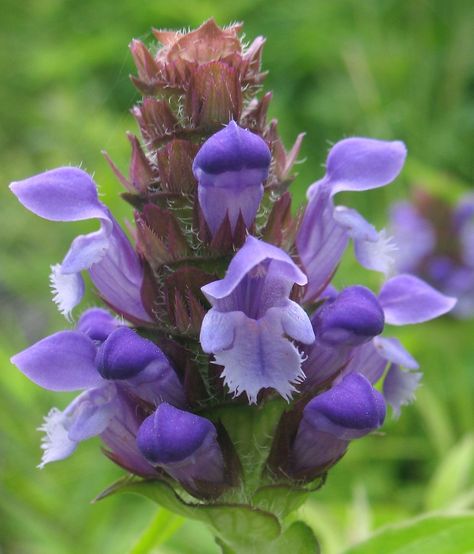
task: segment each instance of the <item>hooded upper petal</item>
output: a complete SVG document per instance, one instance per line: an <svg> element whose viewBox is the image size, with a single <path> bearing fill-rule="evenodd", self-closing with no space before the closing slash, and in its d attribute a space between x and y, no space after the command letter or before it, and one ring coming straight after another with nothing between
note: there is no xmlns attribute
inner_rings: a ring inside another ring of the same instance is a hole
<svg viewBox="0 0 474 554"><path fill-rule="evenodd" d="M227 215L233 230L241 213L245 223L248 228L253 222L263 195L263 183L267 177L271 159L270 150L262 138L248 130L240 127L232 120L225 128L211 136L202 146L195 158L193 165L193 172L198 181L198 200L211 233L215 234Z"/></svg>
<svg viewBox="0 0 474 554"><path fill-rule="evenodd" d="M98 385L103 380L96 369L95 360L97 349L92 340L83 333L75 331L61 331L45 338L12 357L11 361L31 380L45 389L57 391L70 391L90 388Z"/></svg>

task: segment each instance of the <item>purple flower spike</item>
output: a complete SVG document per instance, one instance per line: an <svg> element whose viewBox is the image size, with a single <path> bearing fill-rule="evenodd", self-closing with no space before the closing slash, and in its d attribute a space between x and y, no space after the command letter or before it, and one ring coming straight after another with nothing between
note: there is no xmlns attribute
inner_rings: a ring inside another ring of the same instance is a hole
<svg viewBox="0 0 474 554"><path fill-rule="evenodd" d="M97 362L98 370L104 379L120 380L129 379L136 376L141 372L151 363L156 361L168 363L163 353L152 341L143 338L130 328L122 326L111 333L107 339L99 349L97 357Z"/></svg>
<svg viewBox="0 0 474 554"><path fill-rule="evenodd" d="M294 284L305 285L306 277L285 252L278 248L249 236L244 245L232 259L224 279L210 283L201 289L213 306L203 320L200 339L203 350L208 353L213 353L217 364L224 366L222 375L231 392L237 395L245 391L251 403L256 401L258 392L264 388L275 388L284 398L289 398L295 389L294 384L305 378L301 368L301 354L288 337L305 344L311 344L315 337L309 318L301 307L288 298Z"/></svg>
<svg viewBox="0 0 474 554"><path fill-rule="evenodd" d="M105 310L100 308L92 308L82 313L76 326L77 330L85 334L95 341L102 342L106 340L107 338L120 324L118 320Z"/></svg>
<svg viewBox="0 0 474 554"><path fill-rule="evenodd" d="M309 280L306 296L307 301L316 299L329 282L351 237L354 242L356 257L364 267L388 274L394 261L392 255L396 247L383 229L380 233L354 210L339 206L334 206L333 199L334 195L342 191L362 191L387 185L397 176L403 166L406 154L405 146L399 141L389 142L363 138L351 138L339 142L330 151L327 162L327 171L325 177L310 187L308 194L309 201L296 240L298 251L305 268Z"/></svg>
<svg viewBox="0 0 474 554"><path fill-rule="evenodd" d="M246 129L240 127L232 120L226 127L209 138L203 145L196 156L193 165L193 171L198 183L198 193L199 203L212 234L216 233L227 214L233 231L241 212L245 225L249 228L254 220L263 195L263 183L267 177L271 158L270 150L262 138Z"/></svg>
<svg viewBox="0 0 474 554"><path fill-rule="evenodd" d="M346 450L350 440L359 438L378 428L383 424L385 417L385 402L382 394L375 390L367 379L362 375L353 373L347 376L340 382L327 391L317 396L306 405L293 447L293 464L295 472L310 471L316 468L323 468L335 462Z"/></svg>
<svg viewBox="0 0 474 554"><path fill-rule="evenodd" d="M224 462L221 450L217 442L217 433L213 424L205 418L177 409L166 403L162 403L152 415L145 419L138 432L137 439L137 444L144 457L152 464L162 467L175 479L189 486L194 487L196 482L222 483L224 479Z"/></svg>
<svg viewBox="0 0 474 554"><path fill-rule="evenodd" d="M316 340L307 351L307 358L302 367L307 377L304 386L307 390L323 384L338 373L349 361L355 355L355 348L365 343L383 331L384 323L384 316L383 311L375 295L367 288L360 286L353 286L345 289L328 300L315 313L312 318L313 328L316 336Z"/></svg>
<svg viewBox="0 0 474 554"><path fill-rule="evenodd" d="M87 235L78 236L73 242L62 263L52 267L51 282L55 295L54 299L62 313L68 318L73 309L81 300L84 293L84 285L80 272L89 269L93 281L103 298L116 309L126 315L131 316L141 321L151 321L141 302L140 293L143 277L143 269L137 256L125 235L106 207L98 199L96 185L88 174L77 168L65 167L49 171L10 185L11 190L25 207L40 217L53 221L63 221L68 222L98 219L100 223L100 229Z"/></svg>

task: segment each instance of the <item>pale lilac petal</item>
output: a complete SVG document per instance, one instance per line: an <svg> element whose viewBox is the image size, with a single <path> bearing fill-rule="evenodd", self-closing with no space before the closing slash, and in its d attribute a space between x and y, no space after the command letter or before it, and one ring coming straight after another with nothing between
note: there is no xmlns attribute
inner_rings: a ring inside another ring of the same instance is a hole
<svg viewBox="0 0 474 554"><path fill-rule="evenodd" d="M92 340L82 333L74 331L62 331L45 338L21 352L12 357L11 361L32 381L45 389L57 391L70 391L91 388L103 382L96 368L95 359L97 350Z"/></svg>
<svg viewBox="0 0 474 554"><path fill-rule="evenodd" d="M377 235L376 241L355 239L354 244L355 255L359 263L364 267L371 270L380 272L386 275L393 273L393 269L395 265L396 254L398 248L392 237L388 236L383 228Z"/></svg>
<svg viewBox="0 0 474 554"><path fill-rule="evenodd" d="M48 463L64 459L73 453L79 442L100 434L106 429L114 414L115 408L115 388L107 385L86 391L78 397L63 411L53 408L49 413L39 430L45 433L41 446L44 452L41 463L38 467L42 468Z"/></svg>
<svg viewBox="0 0 474 554"><path fill-rule="evenodd" d="M386 185L395 179L403 167L406 155L406 147L401 141L386 141L364 138L350 138L341 141L331 148L327 160L327 168L326 177L332 184L334 194L340 191L362 191Z"/></svg>
<svg viewBox="0 0 474 554"><path fill-rule="evenodd" d="M387 360L380 355L379 351L375 348L373 340L354 349L352 357L350 361L344 370L343 375L355 372L360 373L363 375L373 384L377 383L382 376L387 366Z"/></svg>
<svg viewBox="0 0 474 554"><path fill-rule="evenodd" d="M387 324L400 325L419 323L433 319L450 311L456 303L456 299L442 294L417 277L406 274L402 274L389 279L383 286L379 295L379 300L384 310Z"/></svg>
<svg viewBox="0 0 474 554"><path fill-rule="evenodd" d="M416 390L419 386L422 376L422 372L410 371L404 371L396 364L392 364L385 378L383 388L383 393L386 401L392 408L394 417L399 417L401 407L410 403L414 400Z"/></svg>
<svg viewBox="0 0 474 554"><path fill-rule="evenodd" d="M310 344L314 342L315 336L312 326L308 324L308 316L302 307L293 301L289 301L284 310L280 310L280 308L270 308L267 313L271 312L273 310L278 310L281 315L281 323L285 334L289 336L295 340L304 344Z"/></svg>
<svg viewBox="0 0 474 554"><path fill-rule="evenodd" d="M296 347L283 336L284 332L281 323L281 316L277 308L269 311L264 317L258 320L248 318L242 319L241 315L234 312L226 313L227 317L235 322L234 332L235 336L232 347L215 353L215 359L217 364L224 366L222 376L231 393L238 395L245 392L251 404L256 402L258 392L263 388L274 388L285 398L289 399L292 393L296 390L294 384L300 382L304 377L301 367L301 356Z"/></svg>
<svg viewBox="0 0 474 554"><path fill-rule="evenodd" d="M63 460L71 455L75 450L78 443L70 439L68 431L66 427L67 423L67 418L64 413L56 408L52 408L44 420L44 423L37 429L45 433L41 442L41 446L43 453L41 462L37 467L43 469L45 465L51 462Z"/></svg>
<svg viewBox="0 0 474 554"><path fill-rule="evenodd" d="M67 427L70 439L76 442L82 441L98 435L104 432L114 415L117 408L116 397L117 394L115 385L107 385L85 391L68 406L64 412L69 421Z"/></svg>
<svg viewBox="0 0 474 554"><path fill-rule="evenodd" d="M72 310L79 304L83 297L85 290L84 281L80 273L74 273L68 274L62 273L60 263L51 267L50 282L50 286L53 293L53 300L56 304L61 314L69 320Z"/></svg>
<svg viewBox="0 0 474 554"><path fill-rule="evenodd" d="M232 344L234 340L234 332L240 321L244 321L246 317L243 312L234 312L230 318L228 312L220 312L213 308L206 313L202 323L200 335L200 341L203 351L207 353L215 352L229 348Z"/></svg>
<svg viewBox="0 0 474 554"><path fill-rule="evenodd" d="M397 248L391 237L387 236L385 229L377 232L374 226L365 220L365 218L355 210L341 206L334 207L334 218L340 225L346 229L349 235L354 240L354 247L356 258L363 267L369 269L387 274L392 270L395 261L393 255Z"/></svg>
<svg viewBox="0 0 474 554"><path fill-rule="evenodd" d="M419 364L413 357L403 346L397 338L374 337L373 343L379 354L382 357L389 362L411 369L419 369Z"/></svg>
<svg viewBox="0 0 474 554"><path fill-rule="evenodd" d="M336 222L347 230L351 238L360 240L376 242L378 236L377 231L373 225L366 221L364 217L360 213L353 209L342 206L336 206L333 212L333 216Z"/></svg>

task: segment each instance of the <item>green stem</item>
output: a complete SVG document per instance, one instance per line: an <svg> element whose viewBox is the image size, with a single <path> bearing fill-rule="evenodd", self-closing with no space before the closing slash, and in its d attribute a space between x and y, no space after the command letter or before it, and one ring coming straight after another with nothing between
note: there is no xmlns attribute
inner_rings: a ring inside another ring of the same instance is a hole
<svg viewBox="0 0 474 554"><path fill-rule="evenodd" d="M172 513L163 508L160 508L150 523L137 542L130 551L130 554L148 554L171 538L178 529L182 526L185 521L183 517Z"/></svg>

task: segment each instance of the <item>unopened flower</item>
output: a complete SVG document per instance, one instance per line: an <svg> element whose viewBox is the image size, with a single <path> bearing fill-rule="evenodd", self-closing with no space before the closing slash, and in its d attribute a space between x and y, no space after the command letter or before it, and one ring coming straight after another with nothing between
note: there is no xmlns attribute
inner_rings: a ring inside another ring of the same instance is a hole
<svg viewBox="0 0 474 554"><path fill-rule="evenodd" d="M374 389L370 383L363 375L356 373L351 373L340 382L327 391L317 396L306 405L303 414L292 449L292 469L297 474L301 474L307 471L321 473L338 460L345 452L350 441L361 437L380 427L384 423L385 413L385 403L382 394Z"/></svg>
<svg viewBox="0 0 474 554"><path fill-rule="evenodd" d="M142 424L137 435L137 443L140 450L149 463L162 468L174 478L192 488L199 488L199 483L224 483L224 459L217 440L216 428L209 420L186 411L180 410L166 403L162 403Z"/></svg>
<svg viewBox="0 0 474 554"><path fill-rule="evenodd" d="M257 135L239 126L232 120L224 129L211 136L203 145L194 159L193 170L198 182L199 203L211 232L215 234L227 215L232 231L234 229L240 215L248 229L253 222L263 195L263 183L267 177L271 158L270 150L263 140Z"/></svg>

